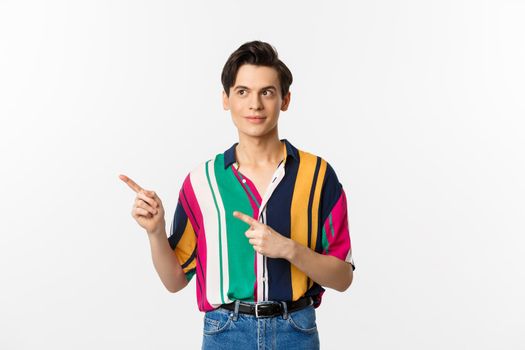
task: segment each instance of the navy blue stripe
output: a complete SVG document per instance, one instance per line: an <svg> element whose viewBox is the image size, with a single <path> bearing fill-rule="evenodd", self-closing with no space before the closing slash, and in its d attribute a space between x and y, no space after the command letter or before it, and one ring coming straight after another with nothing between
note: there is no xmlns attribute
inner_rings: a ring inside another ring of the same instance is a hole
<svg viewBox="0 0 525 350"><path fill-rule="evenodd" d="M321 203L321 213L320 215L321 223L324 223L337 202L342 192L342 185L340 184L336 174L334 170L328 162L326 171L320 199Z"/></svg>
<svg viewBox="0 0 525 350"><path fill-rule="evenodd" d="M196 279L197 283L197 287L199 290L201 296L202 294L202 299L200 302L200 309L203 309L204 300L203 300L206 296L203 294L199 276L198 275ZM197 269L199 269L200 273L200 275L206 278L202 272L202 270L201 263L199 258L199 254L197 254ZM202 282L204 282L203 280Z"/></svg>
<svg viewBox="0 0 525 350"><path fill-rule="evenodd" d="M169 243L171 248L174 250L181 238L183 233L186 226L187 219L188 219L186 214L180 201L180 199L177 204L172 223L172 232L168 238Z"/></svg>
<svg viewBox="0 0 525 350"><path fill-rule="evenodd" d="M325 290L322 286L315 282L314 282L312 286L305 294L305 296L311 296L313 297L319 294L320 293L325 291ZM315 301L315 298L314 299Z"/></svg>
<svg viewBox="0 0 525 350"><path fill-rule="evenodd" d="M313 179L310 191L310 195L308 205L308 247L312 246L311 245L312 221L312 208L317 180L319 172L320 167L321 159L320 157L317 157L316 167L314 172Z"/></svg>
<svg viewBox="0 0 525 350"><path fill-rule="evenodd" d="M275 189L267 204L266 212L268 221L268 225L285 237L290 238L291 227L290 216L290 212L294 188L298 172L300 157L295 158L293 157L288 158L285 164L285 173L284 177ZM292 291L291 270L291 265L289 261L283 258L273 258L267 257L267 264L269 283L268 298L271 300L292 300L293 295Z"/></svg>

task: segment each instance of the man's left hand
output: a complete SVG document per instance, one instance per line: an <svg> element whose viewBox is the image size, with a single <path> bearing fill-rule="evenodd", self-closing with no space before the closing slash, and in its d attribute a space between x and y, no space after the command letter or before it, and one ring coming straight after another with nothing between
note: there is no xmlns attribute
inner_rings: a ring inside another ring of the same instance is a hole
<svg viewBox="0 0 525 350"><path fill-rule="evenodd" d="M283 236L264 223L262 223L250 216L235 210L232 215L250 225L250 228L245 233L245 234L255 251L268 257L275 258L287 258L290 252L292 240Z"/></svg>

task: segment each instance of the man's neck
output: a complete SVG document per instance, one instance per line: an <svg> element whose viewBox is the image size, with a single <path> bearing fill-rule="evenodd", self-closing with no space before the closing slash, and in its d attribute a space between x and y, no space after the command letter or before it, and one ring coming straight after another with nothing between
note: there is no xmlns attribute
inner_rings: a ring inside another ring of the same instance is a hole
<svg viewBox="0 0 525 350"><path fill-rule="evenodd" d="M246 167L255 167L274 166L282 160L283 156L283 144L280 140L277 133L273 133L262 137L253 137L243 134L239 134L239 142L235 149L237 164Z"/></svg>

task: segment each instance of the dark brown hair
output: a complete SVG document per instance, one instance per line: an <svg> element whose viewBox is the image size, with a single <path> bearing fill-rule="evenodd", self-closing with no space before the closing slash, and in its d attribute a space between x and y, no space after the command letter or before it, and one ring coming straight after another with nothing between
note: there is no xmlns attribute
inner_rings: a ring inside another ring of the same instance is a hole
<svg viewBox="0 0 525 350"><path fill-rule="evenodd" d="M223 68L221 76L221 80L225 93L229 96L230 88L234 85L239 68L245 64L251 64L259 66L265 66L274 68L277 71L281 88L281 97L283 98L289 91L289 87L292 83L293 79L291 71L288 68L278 57L278 53L274 47L267 42L257 41L246 42L230 55Z"/></svg>

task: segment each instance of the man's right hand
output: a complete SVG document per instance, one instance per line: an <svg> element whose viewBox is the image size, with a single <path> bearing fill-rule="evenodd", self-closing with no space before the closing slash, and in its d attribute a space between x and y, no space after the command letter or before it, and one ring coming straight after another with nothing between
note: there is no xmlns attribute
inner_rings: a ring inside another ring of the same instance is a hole
<svg viewBox="0 0 525 350"><path fill-rule="evenodd" d="M165 212L161 201L154 191L145 190L128 177L124 175L119 175L119 178L124 182L137 194L135 200L131 213L133 218L138 222L138 224L146 230L148 234L161 234L165 229L165 217L164 219Z"/></svg>

